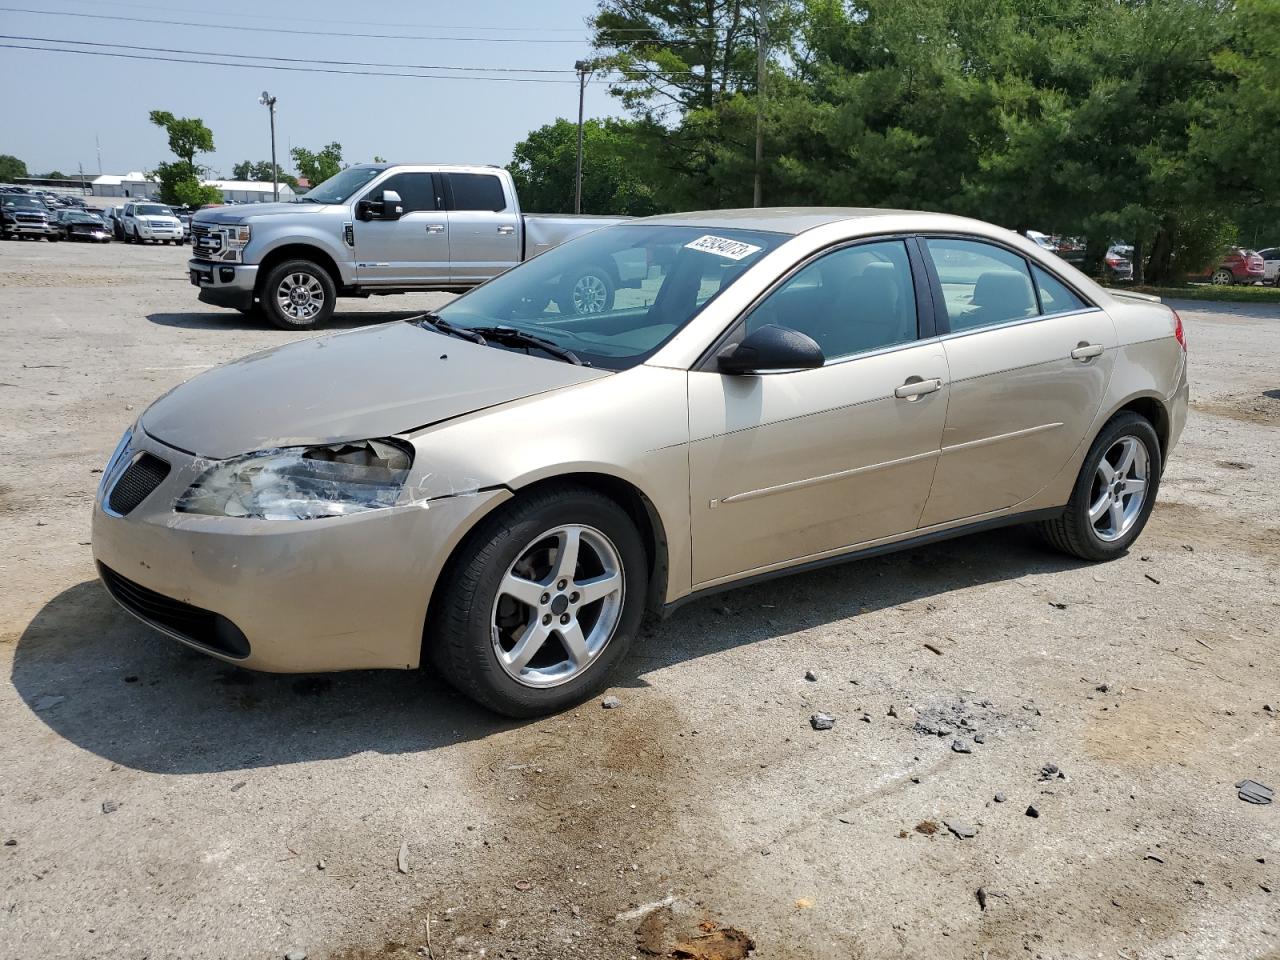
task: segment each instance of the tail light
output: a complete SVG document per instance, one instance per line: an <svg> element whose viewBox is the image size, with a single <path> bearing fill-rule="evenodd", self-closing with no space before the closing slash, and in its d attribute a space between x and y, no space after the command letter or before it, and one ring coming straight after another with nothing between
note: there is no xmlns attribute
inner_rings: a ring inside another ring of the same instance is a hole
<svg viewBox="0 0 1280 960"><path fill-rule="evenodd" d="M1113 268L1119 268L1124 262L1120 257L1114 256L1107 256L1105 259L1108 265Z"/></svg>
<svg viewBox="0 0 1280 960"><path fill-rule="evenodd" d="M1171 310L1175 321L1174 334L1175 338L1185 353L1187 350L1187 343L1183 323L1179 315L1176 310Z"/></svg>
<svg viewBox="0 0 1280 960"><path fill-rule="evenodd" d="M1247 258L1248 270L1252 273L1260 273L1265 271L1264 261L1259 254L1252 254Z"/></svg>

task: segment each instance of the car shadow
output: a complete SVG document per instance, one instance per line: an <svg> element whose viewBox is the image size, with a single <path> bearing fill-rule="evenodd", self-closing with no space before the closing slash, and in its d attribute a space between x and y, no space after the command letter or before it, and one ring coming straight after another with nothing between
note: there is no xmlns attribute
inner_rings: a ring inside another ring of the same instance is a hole
<svg viewBox="0 0 1280 960"><path fill-rule="evenodd" d="M11 681L22 700L55 734L111 762L146 772L184 774L239 770L338 758L369 751L387 754L414 753L493 735L520 725L478 708L426 671L371 671L330 674L279 675L250 672L197 653L143 625L121 610L96 581L86 581L61 592L39 611L16 644ZM1044 549L1030 532L1011 528L728 591L690 603L669 620L648 622L612 682L617 687L641 687L654 670L741 646L769 642L801 630L936 596L959 588L1069 569L1081 563ZM912 651L928 634L911 637Z"/></svg>
<svg viewBox="0 0 1280 960"><path fill-rule="evenodd" d="M147 315L146 319L153 324L184 329L203 330L244 330L277 331L265 318L244 315L235 310L212 310L210 311L174 313L155 313ZM421 314L423 310L344 312L338 312L325 324L312 330L297 331L309 335L355 328L399 320Z"/></svg>

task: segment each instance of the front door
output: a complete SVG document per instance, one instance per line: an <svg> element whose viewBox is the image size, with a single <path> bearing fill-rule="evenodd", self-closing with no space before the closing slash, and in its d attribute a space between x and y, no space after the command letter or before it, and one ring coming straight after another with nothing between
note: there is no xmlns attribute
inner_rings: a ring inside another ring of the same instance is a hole
<svg viewBox="0 0 1280 960"><path fill-rule="evenodd" d="M466 173L447 173L450 220L452 235L452 281L462 284L480 283L516 266L520 261L520 233L519 214L507 197L499 177L492 174Z"/></svg>
<svg viewBox="0 0 1280 960"><path fill-rule="evenodd" d="M449 277L450 243L448 213L441 208L433 175L425 172L406 172L394 175L379 183L363 196L363 200L380 200L385 190L399 193L402 212L398 219L354 220L356 273L361 286L405 286L447 284Z"/></svg>
<svg viewBox="0 0 1280 960"><path fill-rule="evenodd" d="M766 322L799 330L816 339L828 360L822 368L748 376L727 376L710 369L691 372L689 385L691 498L694 588L708 586L727 578L828 555L855 545L914 530L930 490L945 417L949 378L945 354L937 340L921 341L932 333L932 315L917 311L917 290L927 290L918 260L914 272L906 241L889 240L860 243L823 254L798 270L741 320L735 338Z"/></svg>
<svg viewBox="0 0 1280 960"><path fill-rule="evenodd" d="M935 270L945 313L939 320L951 376L951 392L936 479L921 525L926 526L1012 508L1035 495L1065 465L1085 436L1101 405L1112 371L1117 339L1112 319L1044 268L1013 251L977 240L946 236L923 241Z"/></svg>

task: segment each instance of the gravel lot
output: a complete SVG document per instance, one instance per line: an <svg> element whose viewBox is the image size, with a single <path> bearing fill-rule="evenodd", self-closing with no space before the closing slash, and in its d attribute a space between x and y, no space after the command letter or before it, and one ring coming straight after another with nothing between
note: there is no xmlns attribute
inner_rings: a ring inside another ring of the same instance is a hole
<svg viewBox="0 0 1280 960"><path fill-rule="evenodd" d="M1280 308L1187 303L1194 409L1150 525L1131 556L1093 567L1050 553L1024 530L996 532L720 595L647 627L612 690L623 707L603 712L597 702L536 723L499 722L416 672L280 677L233 671L155 634L117 609L95 581L87 540L96 474L126 425L156 396L204 368L294 337L198 304L184 274L185 248L0 243L0 902L0 958L273 958L295 949L315 957L740 958L751 940L758 958L1256 958L1280 956L1280 806L1242 803L1233 786L1246 777L1280 789L1277 557L1280 553ZM345 303L338 327L392 319L441 301L428 295ZM829 733L809 729L817 710L838 718Z"/></svg>

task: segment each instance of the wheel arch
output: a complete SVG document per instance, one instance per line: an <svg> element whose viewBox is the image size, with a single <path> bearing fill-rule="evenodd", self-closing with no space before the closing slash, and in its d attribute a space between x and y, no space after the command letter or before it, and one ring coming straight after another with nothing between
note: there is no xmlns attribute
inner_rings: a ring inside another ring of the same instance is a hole
<svg viewBox="0 0 1280 960"><path fill-rule="evenodd" d="M1096 437L1114 417L1123 412L1134 412L1150 422L1155 430L1159 441L1162 467L1167 457L1171 432L1171 416L1167 404L1158 394L1151 392L1132 396L1117 406L1102 420L1090 443L1091 444Z"/></svg>
<svg viewBox="0 0 1280 960"><path fill-rule="evenodd" d="M345 285L337 265L332 256L320 247L305 243L290 243L272 249L262 259L259 264L255 296L261 296L264 283L271 270L281 263L293 259L307 260L315 263L329 275L338 291L341 292Z"/></svg>
<svg viewBox="0 0 1280 960"><path fill-rule="evenodd" d="M496 501L491 508L472 517L465 531L458 536L446 559L440 566L428 602L423 634L424 650L420 662L426 662L425 648L436 605L437 592L469 541L472 533L499 508L552 486L575 485L588 488L610 499L624 509L635 524L645 547L649 571L649 583L645 606L647 613L660 613L665 601L669 569L669 547L665 525L652 499L633 483L616 475L592 470L580 470L539 477L523 484L509 487L513 496Z"/></svg>

